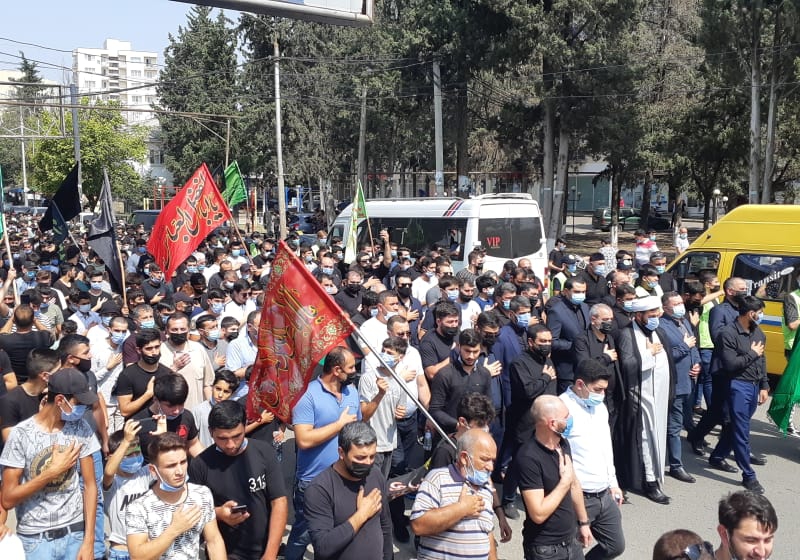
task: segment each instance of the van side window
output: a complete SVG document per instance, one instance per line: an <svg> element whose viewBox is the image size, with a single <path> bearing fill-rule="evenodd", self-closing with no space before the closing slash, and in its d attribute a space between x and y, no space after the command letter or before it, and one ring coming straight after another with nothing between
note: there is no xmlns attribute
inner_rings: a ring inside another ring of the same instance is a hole
<svg viewBox="0 0 800 560"><path fill-rule="evenodd" d="M678 293L683 293L684 288L686 281L698 281L698 273L702 270L712 270L716 272L719 268L720 254L716 252L690 252L684 254L671 268L670 270L677 282Z"/></svg>
<svg viewBox="0 0 800 560"><path fill-rule="evenodd" d="M463 259L463 240L467 225L467 220L460 218L451 219L445 218L424 218L414 217L410 218L374 218L369 220L375 240L382 229L386 229L389 233L391 241L409 248L413 254L417 254L427 249L431 249L434 244L439 244L446 249L455 249L451 253L451 259L458 261ZM359 224L357 237L359 245L368 244L370 240L366 219Z"/></svg>
<svg viewBox="0 0 800 560"><path fill-rule="evenodd" d="M800 257L794 256L750 254L738 254L735 260L732 275L743 278L747 284L749 294L765 300L782 301L786 294L798 288L797 278L800 271Z"/></svg>
<svg viewBox="0 0 800 560"><path fill-rule="evenodd" d="M481 217L479 221L478 238L486 252L486 256L513 259L537 253L541 248L541 221L538 217L518 218L485 218Z"/></svg>

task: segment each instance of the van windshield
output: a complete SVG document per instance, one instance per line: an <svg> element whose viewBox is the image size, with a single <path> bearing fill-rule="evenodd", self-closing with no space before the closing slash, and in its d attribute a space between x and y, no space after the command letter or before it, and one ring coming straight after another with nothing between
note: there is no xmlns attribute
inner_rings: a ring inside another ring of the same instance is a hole
<svg viewBox="0 0 800 560"><path fill-rule="evenodd" d="M383 228L389 231L391 241L408 248L412 254L419 254L422 250L430 249L435 244L449 249L451 258L458 260L463 260L463 242L467 224L467 219L427 218L413 218L373 218L369 220L372 230L372 236L377 242L379 233ZM359 247L370 243L370 236L366 219L358 225L358 243Z"/></svg>
<svg viewBox="0 0 800 560"><path fill-rule="evenodd" d="M526 217L524 218L481 218L479 221L478 236L487 256L506 259L515 259L529 256L538 252L541 248L542 228L540 218L536 217Z"/></svg>

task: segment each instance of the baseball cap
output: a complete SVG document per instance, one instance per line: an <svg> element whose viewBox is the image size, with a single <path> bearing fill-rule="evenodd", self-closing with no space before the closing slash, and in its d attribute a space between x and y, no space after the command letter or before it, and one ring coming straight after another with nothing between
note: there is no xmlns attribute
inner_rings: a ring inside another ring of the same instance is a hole
<svg viewBox="0 0 800 560"><path fill-rule="evenodd" d="M103 303L99 309L99 314L102 315L117 314L121 313L121 307L115 302L110 300Z"/></svg>
<svg viewBox="0 0 800 560"><path fill-rule="evenodd" d="M83 373L74 368L66 368L58 371L49 378L48 383L48 393L51 395L71 395L76 398L79 404L92 405L98 400L97 394L92 391L86 378Z"/></svg>

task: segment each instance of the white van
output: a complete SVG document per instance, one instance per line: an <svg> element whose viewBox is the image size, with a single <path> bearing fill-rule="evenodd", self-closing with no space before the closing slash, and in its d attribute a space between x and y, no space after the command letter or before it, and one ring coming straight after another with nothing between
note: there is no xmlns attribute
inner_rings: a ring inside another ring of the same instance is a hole
<svg viewBox="0 0 800 560"><path fill-rule="evenodd" d="M453 268L457 271L467 266L468 255L474 247L483 247L486 252L484 270L501 271L504 263L510 259L530 258L536 276L545 279L548 253L539 204L528 193L502 193L483 195L467 199L453 197L367 200L366 209L374 239L382 229L387 229L393 242L410 249L413 256L435 244L451 248ZM329 233L329 237L341 239L344 246L349 234L352 204L346 207L336 219ZM362 220L358 227L358 245L369 244L369 235L366 220Z"/></svg>

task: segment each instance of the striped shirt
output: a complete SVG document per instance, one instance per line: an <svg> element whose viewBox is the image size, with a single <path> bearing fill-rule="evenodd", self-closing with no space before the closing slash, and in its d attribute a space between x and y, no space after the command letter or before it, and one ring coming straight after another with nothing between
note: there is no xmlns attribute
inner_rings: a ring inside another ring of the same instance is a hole
<svg viewBox="0 0 800 560"><path fill-rule="evenodd" d="M484 559L488 558L490 550L489 534L493 531L494 519L492 508L493 497L490 486L486 485L476 491L484 500L484 508L479 517L475 518L470 517L464 518L446 530L436 535L421 537L418 552L418 560L445 560L459 558ZM418 491L411 513L410 520L417 519L429 511L447 506L458 502L466 480L460 473L454 464L433 470L427 474ZM469 485L470 492L475 494L475 486Z"/></svg>

